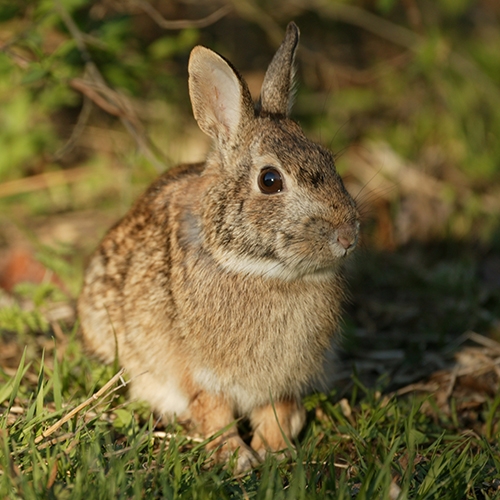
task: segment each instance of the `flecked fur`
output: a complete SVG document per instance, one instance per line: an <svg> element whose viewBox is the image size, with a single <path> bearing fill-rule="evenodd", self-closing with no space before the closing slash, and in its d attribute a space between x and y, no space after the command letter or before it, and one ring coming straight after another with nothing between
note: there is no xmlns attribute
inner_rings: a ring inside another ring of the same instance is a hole
<svg viewBox="0 0 500 500"><path fill-rule="evenodd" d="M267 71L261 100L255 111L245 82L225 59L204 47L195 47L190 60L190 92L194 113L201 128L215 140L205 163L178 166L157 179L124 217L108 233L90 260L78 306L84 340L89 349L108 363L117 356L132 378L131 395L148 401L158 414L191 421L206 437L229 425L237 415L248 416L256 433L249 448L232 428L211 443L221 461L238 449L238 469L249 468L267 452L287 448L281 430L292 440L304 424L304 412L299 398L321 377L325 356L337 331L345 287L342 277L342 260L356 245L359 224L356 207L336 171L332 154L306 138L298 125L288 118L293 82L293 62L298 40L298 28L291 22L283 43ZM281 172L284 188L277 194L263 194L256 181L262 169L270 165Z"/></svg>

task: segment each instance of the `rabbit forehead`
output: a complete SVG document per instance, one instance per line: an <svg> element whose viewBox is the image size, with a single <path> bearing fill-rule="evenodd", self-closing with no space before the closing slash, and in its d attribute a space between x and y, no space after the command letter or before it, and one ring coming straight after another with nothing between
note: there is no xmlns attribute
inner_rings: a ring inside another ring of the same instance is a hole
<svg viewBox="0 0 500 500"><path fill-rule="evenodd" d="M280 166L300 184L309 186L312 184L316 187L338 178L332 153L324 148L305 137L299 126L290 119L282 120L267 120L271 123L263 125L263 130L256 139L253 145L254 160L258 157L258 163Z"/></svg>

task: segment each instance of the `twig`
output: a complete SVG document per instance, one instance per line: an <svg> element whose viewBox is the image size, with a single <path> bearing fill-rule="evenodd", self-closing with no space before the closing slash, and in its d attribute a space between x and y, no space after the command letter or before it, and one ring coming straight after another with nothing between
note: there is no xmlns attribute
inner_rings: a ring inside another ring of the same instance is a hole
<svg viewBox="0 0 500 500"><path fill-rule="evenodd" d="M52 160L55 161L59 160L64 157L67 153L73 149L79 137L80 137L84 130L88 121L92 107L92 102L89 98L85 96L83 100L83 105L78 117L77 121L69 138L64 145L59 148L53 156Z"/></svg>
<svg viewBox="0 0 500 500"><path fill-rule="evenodd" d="M55 4L64 24L65 24L74 40L80 53L86 64L89 64L95 66L93 62L82 35L79 29L74 21L65 8L60 0L56 0Z"/></svg>
<svg viewBox="0 0 500 500"><path fill-rule="evenodd" d="M93 61L86 45L85 37L62 4L61 0L55 0L57 8L63 21L74 40L85 63L86 73L86 79L73 79L70 84L74 88L80 91L107 112L119 117L122 123L135 141L139 149L149 160L159 172L164 170L169 161L147 136L140 122L137 118L130 103L123 95L112 89L107 85L97 66Z"/></svg>
<svg viewBox="0 0 500 500"><path fill-rule="evenodd" d="M76 435L75 434L74 432L69 432L57 437L51 439L47 441L41 445L36 449L41 450L42 450L49 447L67 440L72 438ZM28 450L30 448L26 447L26 448L20 451L24 451L23 452Z"/></svg>
<svg viewBox="0 0 500 500"><path fill-rule="evenodd" d="M86 167L77 167L72 169L48 172L24 178L6 182L0 184L0 198L11 196L23 193L32 192L61 184L78 182L77 181L90 174L90 170Z"/></svg>
<svg viewBox="0 0 500 500"><path fill-rule="evenodd" d="M168 432L162 431L154 431L152 434L153 437L160 439L165 439L170 440L177 436L176 435L176 434ZM202 443L206 440L204 439L196 436L192 436L188 434L183 434L183 436L187 441L197 443Z"/></svg>
<svg viewBox="0 0 500 500"><path fill-rule="evenodd" d="M44 439L51 435L83 409L91 404L105 394L107 390L119 380L122 376L124 372L123 367L119 372L112 377L102 388L85 401L79 405L71 411L50 427L34 440L35 444L40 443Z"/></svg>
<svg viewBox="0 0 500 500"><path fill-rule="evenodd" d="M473 341L478 344L488 348L496 351L497 353L500 352L500 343L490 338L484 336L472 331L465 332L465 338Z"/></svg>
<svg viewBox="0 0 500 500"><path fill-rule="evenodd" d="M109 114L122 118L130 119L131 118L123 108L122 106L115 104L117 95L119 94L101 83L97 83L90 80L86 80L79 78L75 78L70 81L70 86L81 93ZM107 97L103 97L104 94Z"/></svg>
<svg viewBox="0 0 500 500"><path fill-rule="evenodd" d="M268 37L276 47L280 44L283 38L284 31L276 21L263 9L254 2L247 0L231 0L236 11L245 19L253 21L261 27Z"/></svg>
<svg viewBox="0 0 500 500"><path fill-rule="evenodd" d="M158 10L145 0L133 0L133 3L138 6L159 26L164 29L171 30L178 30L190 28L204 28L216 22L228 14L232 9L232 5L226 5L213 12L213 13L203 18L195 20L168 20L164 18Z"/></svg>

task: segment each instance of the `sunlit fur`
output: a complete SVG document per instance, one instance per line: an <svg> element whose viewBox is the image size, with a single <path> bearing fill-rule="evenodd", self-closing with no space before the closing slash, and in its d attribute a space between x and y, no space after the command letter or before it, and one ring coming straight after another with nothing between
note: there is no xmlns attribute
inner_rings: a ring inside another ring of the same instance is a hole
<svg viewBox="0 0 500 500"><path fill-rule="evenodd" d="M337 332L345 286L342 276L342 262L356 245L359 228L357 209L336 171L331 153L306 138L298 125L287 117L291 99L293 63L299 32L294 24L290 24L284 41L266 75L261 103L255 112L246 83L223 58L203 47L194 48L190 61L190 92L194 113L200 127L215 140L205 163L179 166L160 177L134 205L126 216L110 230L90 260L78 306L83 335L87 348L109 363L117 356L131 378L131 395L148 401L159 415L191 422L206 437L227 427L238 414L248 416L255 432L250 449L233 429L225 432L209 446L219 447L216 457L222 461L238 449L238 469L250 467L267 452L286 448L286 441L296 437L305 420L300 398L322 376L325 359ZM270 165L281 172L284 190L270 196L259 191L257 180L261 169Z"/></svg>

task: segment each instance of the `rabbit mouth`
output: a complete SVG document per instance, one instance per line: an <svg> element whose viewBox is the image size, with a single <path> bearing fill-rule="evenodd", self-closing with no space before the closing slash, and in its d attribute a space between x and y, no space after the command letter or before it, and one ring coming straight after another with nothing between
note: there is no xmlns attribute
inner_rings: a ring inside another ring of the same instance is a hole
<svg viewBox="0 0 500 500"><path fill-rule="evenodd" d="M289 233L285 232L278 234L278 242L280 249L278 254L286 256L290 266L306 268L312 273L337 266L339 261L351 253L356 247L359 236L359 221L345 223L335 226L329 221L322 219L312 218L302 225L301 229Z"/></svg>
<svg viewBox="0 0 500 500"><path fill-rule="evenodd" d="M333 253L343 257L347 255L353 251L357 244L359 235L359 223L357 220L355 224L343 224L337 228L333 235L331 244Z"/></svg>

